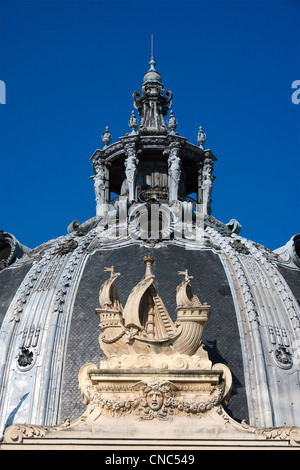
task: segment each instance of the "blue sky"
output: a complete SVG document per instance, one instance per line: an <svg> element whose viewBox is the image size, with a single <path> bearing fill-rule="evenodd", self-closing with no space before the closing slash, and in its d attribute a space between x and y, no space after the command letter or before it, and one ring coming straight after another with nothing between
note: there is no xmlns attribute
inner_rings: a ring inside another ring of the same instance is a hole
<svg viewBox="0 0 300 470"><path fill-rule="evenodd" d="M141 89L143 75L147 70L150 57L150 36L154 34L154 56L165 87L173 92L173 110L178 123L177 132L196 145L199 124L207 134L206 147L211 149L216 157L212 210L215 217L226 223L234 217L243 225L241 235L273 249L282 246L296 233L300 232L299 202L300 106L292 103L292 82L300 79L300 1L226 1L177 0L147 1L0 0L0 79L6 83L6 105L0 105L0 228L15 235L20 242L32 248L66 233L68 224L75 219L83 222L96 214L90 157L96 149L102 147L101 134L108 124L114 141L129 132L128 121L133 108L132 93Z"/></svg>

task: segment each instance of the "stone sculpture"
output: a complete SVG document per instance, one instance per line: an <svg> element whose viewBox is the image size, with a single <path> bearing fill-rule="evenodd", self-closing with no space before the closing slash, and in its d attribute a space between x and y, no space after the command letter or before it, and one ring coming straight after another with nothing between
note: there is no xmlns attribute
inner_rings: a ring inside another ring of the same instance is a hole
<svg viewBox="0 0 300 470"><path fill-rule="evenodd" d="M137 167L139 163L134 145L128 144L126 147L126 151L127 157L125 161L125 172L127 181L128 189L128 198L130 203L136 200L136 179L138 170Z"/></svg>
<svg viewBox="0 0 300 470"><path fill-rule="evenodd" d="M207 158L204 162L202 174L202 189L203 213L206 214L210 215L211 211L211 195L213 187L213 183L214 177L212 176L213 166L213 161Z"/></svg>
<svg viewBox="0 0 300 470"><path fill-rule="evenodd" d="M138 120L135 115L135 114L133 110L129 122L128 120L128 124L131 130L131 134L134 135L136 134L136 129L138 126Z"/></svg>
<svg viewBox="0 0 300 470"><path fill-rule="evenodd" d="M96 203L96 211L97 215L103 215L103 209L105 204L107 203L105 195L106 191L105 170L105 165L103 161L98 160L95 164L94 166L95 170L95 174L92 178L94 182L94 187Z"/></svg>
<svg viewBox="0 0 300 470"><path fill-rule="evenodd" d="M123 309L115 284L121 273L115 272L113 266L104 269L111 274L100 288L99 297L101 308L95 308L100 320L101 333L99 337L100 345L106 357L100 359L100 365L89 363L82 367L78 374L79 389L87 410L74 422L67 419L59 426L47 426L16 424L9 427L5 433L3 446L17 444L22 446L26 442L37 443L38 448L46 448L55 441L64 443L64 448L73 448L75 442L84 440L86 446L106 446L105 442L136 442L136 438L148 442L172 442L173 449L182 444L182 439L193 440L194 446L210 436L223 442L244 444L254 446L265 445L266 441L282 440L282 445L297 446L300 442L299 428L294 426L275 428L261 428L238 423L228 416L223 407L228 405L231 393L232 379L230 370L223 364L212 364L202 342L202 333L209 319L210 306L202 303L192 290L191 283L193 279L186 270L177 272L185 277L176 289L177 319L174 324L155 288L152 267L154 259L148 255L144 259L146 267L144 278L133 288Z"/></svg>
<svg viewBox="0 0 300 470"><path fill-rule="evenodd" d="M170 111L170 116L168 120L168 126L172 135L175 135L175 131L178 124L177 119L176 121L175 117L173 113L173 110Z"/></svg>
<svg viewBox="0 0 300 470"><path fill-rule="evenodd" d="M201 125L199 128L197 139L197 141L200 149L204 150L204 145L206 138L206 134L203 132L202 127Z"/></svg>
<svg viewBox="0 0 300 470"><path fill-rule="evenodd" d="M105 132L101 134L102 141L104 145L104 150L110 144L112 137L109 131L109 128L110 127L106 126Z"/></svg>
<svg viewBox="0 0 300 470"><path fill-rule="evenodd" d="M178 192L181 173L181 167L182 163L179 154L179 145L177 142L173 142L170 146L168 161L168 170L169 192L169 200L170 202L178 200Z"/></svg>
<svg viewBox="0 0 300 470"><path fill-rule="evenodd" d="M209 317L210 307L206 302L202 305L198 298L192 291L191 284L192 276L188 276L186 271L180 273L186 276L177 289L177 319L175 325L172 320L155 288L154 281L155 277L152 272L151 266L154 260L152 257L145 257L146 269L145 277L134 287L129 296L124 309L120 303L114 282L119 278L120 273L114 273L113 268L105 268L111 271L110 277L101 287L99 298L102 308L95 310L100 318L100 326L102 331L99 338L100 346L106 356L128 354L147 354L151 352L158 354L172 355L178 353L187 356L199 355L209 366L210 362L207 355L203 349L202 340L202 333L206 326Z"/></svg>

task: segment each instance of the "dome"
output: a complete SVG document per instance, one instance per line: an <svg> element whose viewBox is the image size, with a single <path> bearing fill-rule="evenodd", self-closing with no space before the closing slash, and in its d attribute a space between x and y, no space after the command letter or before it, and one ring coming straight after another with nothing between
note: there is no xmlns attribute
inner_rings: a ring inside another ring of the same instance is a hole
<svg viewBox="0 0 300 470"><path fill-rule="evenodd" d="M149 63L150 67L148 71L144 74L143 82L144 84L150 82L157 82L161 83L161 75L156 71L155 66L156 64L153 58L154 57L152 57Z"/></svg>
<svg viewBox="0 0 300 470"><path fill-rule="evenodd" d="M155 70L149 69L144 75L143 83L153 82L157 82L161 83L161 75Z"/></svg>
<svg viewBox="0 0 300 470"><path fill-rule="evenodd" d="M216 219L212 214L211 199L214 178L212 174L215 158L212 151L192 144L166 128L151 135L151 122L146 121L144 101L150 97L142 97L138 103L146 134L134 130L115 143L96 150L91 159L95 173L93 177L96 199L96 216L84 222L66 223L66 233L31 250L21 250L8 262L2 263L0 272L1 382L0 428L2 434L11 424L28 423L38 426L55 426L67 419L76 420L84 411L86 405L77 386L78 373L85 364L97 364L105 355L99 344L100 327L98 313L101 286L107 281L107 271L116 276L117 291L110 291L116 305L124 305L144 274L143 258L154 259L152 268L159 299L151 286L152 297L147 304L150 310L154 297L162 317L167 313L176 327L178 318L178 278L184 274L193 281L193 292L211 310L201 346L213 364L224 364L232 373L231 397L224 404L226 413L239 423L245 419L254 427L300 426L299 382L300 360L299 350L300 302L299 235L292 237L285 247L274 251L243 237L240 223L233 218L227 223ZM121 331L115 338L124 337L129 345L136 334L146 341L148 324L156 322L151 310L151 321L140 317L140 330ZM162 80L153 63L144 77L144 83ZM3 248L5 254L13 237L3 233ZM118 328L118 320L107 317L112 327ZM115 201L110 200L111 188L118 193ZM112 332L105 340L109 344L115 340ZM195 199L188 197L189 191L195 191Z"/></svg>

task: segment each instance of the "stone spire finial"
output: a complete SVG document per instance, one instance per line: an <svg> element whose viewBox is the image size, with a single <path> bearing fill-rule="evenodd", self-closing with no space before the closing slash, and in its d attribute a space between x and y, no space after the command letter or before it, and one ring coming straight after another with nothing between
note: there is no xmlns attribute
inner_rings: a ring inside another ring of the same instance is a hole
<svg viewBox="0 0 300 470"><path fill-rule="evenodd" d="M150 70L154 70L155 72L155 67L156 63L154 59L153 52L153 33L151 36L151 58L149 63L150 67Z"/></svg>
<svg viewBox="0 0 300 470"><path fill-rule="evenodd" d="M174 116L173 111L171 109L169 118L167 122L168 122L168 126L170 130L170 132L173 136L175 134L175 130L178 124L178 123Z"/></svg>
<svg viewBox="0 0 300 470"><path fill-rule="evenodd" d="M128 124L132 132L130 133L132 134L136 134L136 129L138 125L138 120L135 115L134 111L133 110L129 122L128 120Z"/></svg>
<svg viewBox="0 0 300 470"><path fill-rule="evenodd" d="M138 91L133 93L134 106L138 111L141 117L140 126L137 133L141 135L168 135L168 130L164 118L172 104L172 93L168 90L165 91L165 95L163 94L164 90L160 75L155 68L155 62L153 56L153 50L149 64L151 68L144 74L142 88L142 94Z"/></svg>
<svg viewBox="0 0 300 470"><path fill-rule="evenodd" d="M152 265L154 262L154 257L150 255L146 255L148 256L144 256L143 260L146 265L146 268L145 277L153 275L152 270Z"/></svg>
<svg viewBox="0 0 300 470"><path fill-rule="evenodd" d="M104 144L104 148L106 148L109 144L112 138L112 137L109 131L109 127L107 125L105 131L105 132L101 134L103 135L101 135L103 144Z"/></svg>
<svg viewBox="0 0 300 470"><path fill-rule="evenodd" d="M197 139L197 141L200 149L204 150L204 145L206 138L206 134L203 132L202 127L201 125L199 128Z"/></svg>

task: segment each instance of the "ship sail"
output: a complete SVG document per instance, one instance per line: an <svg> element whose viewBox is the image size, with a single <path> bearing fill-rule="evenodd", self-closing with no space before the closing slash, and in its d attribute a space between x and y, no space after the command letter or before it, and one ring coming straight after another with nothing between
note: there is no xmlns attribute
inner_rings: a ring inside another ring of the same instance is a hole
<svg viewBox="0 0 300 470"><path fill-rule="evenodd" d="M181 284L177 287L176 299L177 307L182 307L195 306L199 307L202 305L200 301L197 296L193 293L190 282L193 278L193 276L189 276L188 274L188 270L184 271L180 271L177 273L185 276L185 277Z"/></svg>
<svg viewBox="0 0 300 470"><path fill-rule="evenodd" d="M125 327L128 328L133 327L141 330L145 327L142 324L140 316L141 305L143 300L144 295L153 282L155 277L154 275L146 277L135 286L132 290L128 298L123 311L124 323Z"/></svg>
<svg viewBox="0 0 300 470"><path fill-rule="evenodd" d="M109 268L104 268L104 270L111 273L110 278L106 281L105 281L100 290L99 295L99 302L102 308L102 309L123 311L123 308L118 295L117 290L114 284L116 280L120 275L120 273L114 273L114 268L113 266Z"/></svg>
<svg viewBox="0 0 300 470"><path fill-rule="evenodd" d="M154 285L154 281L155 277L152 272L151 266L154 260L152 257L145 257L144 261L146 265L146 272L144 278L134 287L129 296L125 306L123 314L125 327L128 328L137 328L145 333L147 337L157 339L167 338L173 335L175 331L175 327L164 305L162 300L158 294Z"/></svg>

